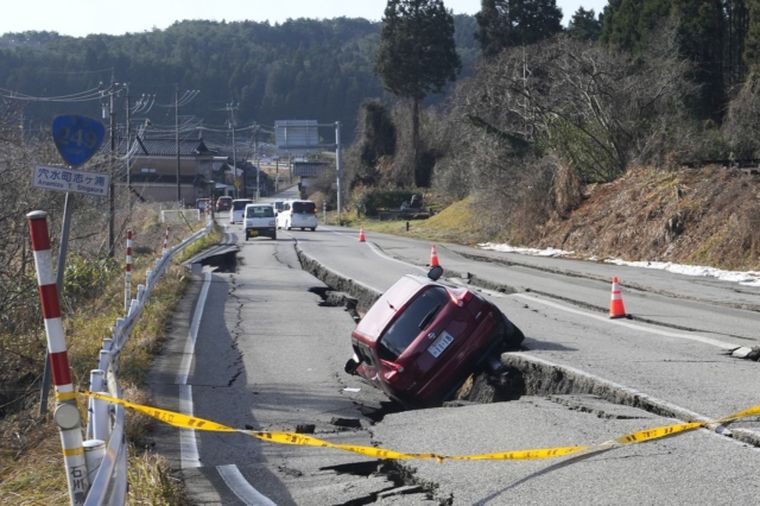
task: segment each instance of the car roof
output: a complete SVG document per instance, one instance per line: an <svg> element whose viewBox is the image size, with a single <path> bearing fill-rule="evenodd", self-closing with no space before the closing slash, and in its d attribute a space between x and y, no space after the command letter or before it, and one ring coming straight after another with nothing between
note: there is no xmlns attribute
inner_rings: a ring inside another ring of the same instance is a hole
<svg viewBox="0 0 760 506"><path fill-rule="evenodd" d="M426 277L413 275L405 275L385 291L360 321L356 327L355 331L371 341L376 341L398 311L402 307L425 286L439 284Z"/></svg>

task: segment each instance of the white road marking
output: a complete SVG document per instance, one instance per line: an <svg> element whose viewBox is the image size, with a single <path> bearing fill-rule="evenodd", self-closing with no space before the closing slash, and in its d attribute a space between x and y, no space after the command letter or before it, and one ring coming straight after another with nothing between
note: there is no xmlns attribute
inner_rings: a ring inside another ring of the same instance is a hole
<svg viewBox="0 0 760 506"><path fill-rule="evenodd" d="M204 280L185 344L184 350L177 379L179 387L179 404L180 412L192 416L194 410L192 396L192 386L187 384L191 366L194 358L194 351L201 319L207 298L211 280L211 272L205 272ZM197 468L201 466L195 430L191 429L180 429L180 456L181 469Z"/></svg>
<svg viewBox="0 0 760 506"><path fill-rule="evenodd" d="M216 467L219 474L225 483L234 494L245 504L251 506L276 506L276 504L253 487L245 478L239 469L236 465L221 465Z"/></svg>
<svg viewBox="0 0 760 506"><path fill-rule="evenodd" d="M187 384L190 370L194 356L194 350L197 339L198 332L210 286L211 278L211 272L206 272L204 276L204 281L200 292L198 301L195 309L186 341L180 366L180 370L177 379L177 383L181 385Z"/></svg>
<svg viewBox="0 0 760 506"><path fill-rule="evenodd" d="M194 409L192 397L192 385L187 384L194 355L199 329L205 306L212 278L211 272L205 272L203 283L195 309L186 341L177 381L179 385L179 404L180 412L192 416ZM273 502L256 490L244 477L236 465L227 465L223 466L217 466L217 470L225 483L236 496L247 505L256 506L277 506ZM181 469L202 468L198 448L196 431L192 429L180 429L180 441Z"/></svg>
<svg viewBox="0 0 760 506"><path fill-rule="evenodd" d="M390 256L381 251L377 246L373 244L368 242L367 244L373 252L382 258L402 264L419 270L423 272L427 272L427 269L417 265L412 264L406 261L401 260Z"/></svg>
<svg viewBox="0 0 760 506"><path fill-rule="evenodd" d="M636 330L678 339L688 340L714 346L726 351L735 349L740 347L741 345L704 336L687 334L664 330L645 326L629 321L618 319L610 319L606 317L570 307L565 305L522 293L516 293L514 296L542 304L567 312L609 323L620 325ZM412 264L389 256L385 254L378 249L371 243L367 243L372 250L378 255L384 258L416 268L424 270L420 267ZM503 297L505 295L485 289L479 289L480 291L492 296ZM344 232L332 231L338 235L348 235ZM347 279L351 278L340 273L335 273Z"/></svg>
<svg viewBox="0 0 760 506"><path fill-rule="evenodd" d="M195 430L191 429L180 429L180 443L181 469L201 468L201 466ZM192 416L193 412L192 389L192 385L179 385L179 408L182 413Z"/></svg>
<svg viewBox="0 0 760 506"><path fill-rule="evenodd" d="M514 296L551 307L559 310L608 323L626 327L635 330L677 339L688 340L705 344L717 347L727 351L740 347L741 345L729 342L698 335L685 334L641 325L636 323L621 319L613 319L566 306L562 304L546 300L533 296L522 293L516 293Z"/></svg>

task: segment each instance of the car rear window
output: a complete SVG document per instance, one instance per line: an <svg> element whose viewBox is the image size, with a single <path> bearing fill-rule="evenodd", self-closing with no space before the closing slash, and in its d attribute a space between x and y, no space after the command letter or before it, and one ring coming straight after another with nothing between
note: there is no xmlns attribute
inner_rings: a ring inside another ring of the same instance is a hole
<svg viewBox="0 0 760 506"><path fill-rule="evenodd" d="M426 327L430 324L439 310L450 300L445 288L438 286L432 286L419 294L398 316L387 328L380 338L378 345L378 353L381 359L394 360L400 355L419 334Z"/></svg>
<svg viewBox="0 0 760 506"><path fill-rule="evenodd" d="M272 206L256 206L252 207L247 207L247 217L252 218L257 218L274 217L274 210Z"/></svg>
<svg viewBox="0 0 760 506"><path fill-rule="evenodd" d="M236 211L244 209L247 204L253 203L249 200L233 200L232 203L233 210L237 210Z"/></svg>
<svg viewBox="0 0 760 506"><path fill-rule="evenodd" d="M299 214L315 214L316 210L315 203L311 202L294 202L292 205L292 212Z"/></svg>

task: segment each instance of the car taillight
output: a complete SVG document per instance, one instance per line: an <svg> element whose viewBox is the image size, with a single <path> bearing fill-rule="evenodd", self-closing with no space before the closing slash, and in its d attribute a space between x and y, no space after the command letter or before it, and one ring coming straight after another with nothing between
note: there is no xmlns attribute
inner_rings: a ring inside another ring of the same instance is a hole
<svg viewBox="0 0 760 506"><path fill-rule="evenodd" d="M401 365L396 363L381 359L381 364L384 368L389 369L382 373L386 381L392 382L398 378L398 373L403 373L404 369Z"/></svg>
<svg viewBox="0 0 760 506"><path fill-rule="evenodd" d="M457 306L462 307L471 300L472 300L473 296L471 292L466 291L460 295L453 292L449 291L450 298Z"/></svg>

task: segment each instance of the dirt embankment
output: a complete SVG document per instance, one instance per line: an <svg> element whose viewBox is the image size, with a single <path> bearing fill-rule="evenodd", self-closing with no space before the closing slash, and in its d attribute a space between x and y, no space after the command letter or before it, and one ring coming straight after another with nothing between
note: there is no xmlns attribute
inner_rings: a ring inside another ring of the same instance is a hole
<svg viewBox="0 0 760 506"><path fill-rule="evenodd" d="M760 270L760 175L716 166L710 166L700 169L681 169L668 171L646 167L634 169L616 181L587 188L583 203L566 219L554 219L545 225L537 244L530 246L562 248L583 256L614 257L631 260L668 261L738 270Z"/></svg>

